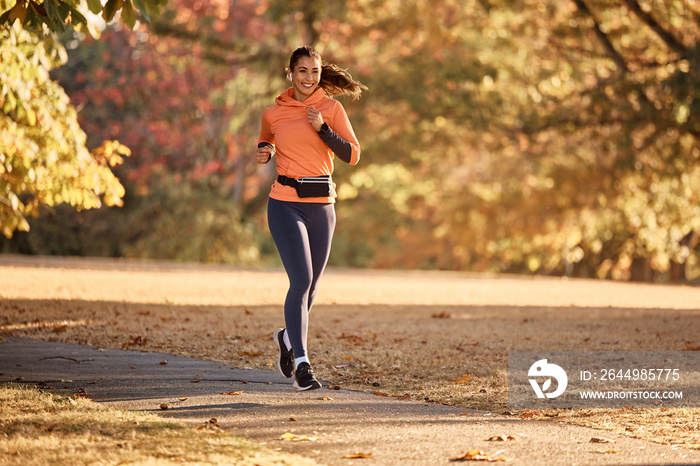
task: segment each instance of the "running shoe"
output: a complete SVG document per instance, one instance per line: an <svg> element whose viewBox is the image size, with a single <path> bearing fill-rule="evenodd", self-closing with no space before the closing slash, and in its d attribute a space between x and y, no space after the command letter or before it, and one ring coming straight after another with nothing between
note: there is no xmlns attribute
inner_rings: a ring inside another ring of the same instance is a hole
<svg viewBox="0 0 700 466"><path fill-rule="evenodd" d="M294 387L301 391L318 389L322 387L321 383L316 378L310 364L303 362L296 368L294 375L295 376Z"/></svg>
<svg viewBox="0 0 700 466"><path fill-rule="evenodd" d="M279 349L278 368L280 372L284 377L291 378L294 373L294 357L292 349L287 349L284 339L284 333L287 329L278 328L273 334L273 339Z"/></svg>

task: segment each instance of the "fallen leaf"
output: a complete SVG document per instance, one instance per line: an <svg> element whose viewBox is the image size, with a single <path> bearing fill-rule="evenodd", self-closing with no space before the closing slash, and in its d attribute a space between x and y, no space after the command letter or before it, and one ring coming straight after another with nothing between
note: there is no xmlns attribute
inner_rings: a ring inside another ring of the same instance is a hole
<svg viewBox="0 0 700 466"><path fill-rule="evenodd" d="M218 432L223 431L218 423L218 420L215 418L211 418L210 420L206 422L201 426L197 429L200 430L207 429L216 431Z"/></svg>
<svg viewBox="0 0 700 466"><path fill-rule="evenodd" d="M394 396L393 395L379 391L375 391L375 393L374 394L378 396L390 397Z"/></svg>
<svg viewBox="0 0 700 466"><path fill-rule="evenodd" d="M160 403L160 409L163 410L167 410L169 408L167 404L166 403L162 403L161 405Z"/></svg>
<svg viewBox="0 0 700 466"><path fill-rule="evenodd" d="M65 333L67 330L68 326L65 324L63 325L57 326L52 329L52 332L55 333Z"/></svg>
<svg viewBox="0 0 700 466"><path fill-rule="evenodd" d="M295 422L298 420L297 418L292 416L292 417L289 418L290 421Z"/></svg>
<svg viewBox="0 0 700 466"><path fill-rule="evenodd" d="M453 380L454 383L461 384L465 384L469 383L474 380L474 377L467 374L463 374L461 378Z"/></svg>
<svg viewBox="0 0 700 466"><path fill-rule="evenodd" d="M326 396L321 396L323 397L318 397L317 400L327 401L329 400L333 400L333 398Z"/></svg>
<svg viewBox="0 0 700 466"><path fill-rule="evenodd" d="M243 390L239 391L233 391L225 393L221 393L221 395L231 395L235 396L240 395L245 391Z"/></svg>
<svg viewBox="0 0 700 466"><path fill-rule="evenodd" d="M258 357L263 355L265 353L262 351L240 351L239 350L238 355L242 357Z"/></svg>
<svg viewBox="0 0 700 466"><path fill-rule="evenodd" d="M605 451L605 454L613 454L618 453L621 451L618 449L609 449Z"/></svg>
<svg viewBox="0 0 700 466"><path fill-rule="evenodd" d="M245 315L253 315L253 312L248 309L249 308L244 308L244 311Z"/></svg>
<svg viewBox="0 0 700 466"><path fill-rule="evenodd" d="M470 461L500 462L509 462L513 460L512 458L504 456L500 456L498 457L489 455L481 450L475 449L471 449L466 453L462 456L458 457L454 457L449 460L453 462Z"/></svg>
<svg viewBox="0 0 700 466"><path fill-rule="evenodd" d="M345 339L349 340L352 344L356 346L360 346L364 344L366 340L359 336L355 335L347 335L343 333L339 338L341 339Z"/></svg>
<svg viewBox="0 0 700 466"><path fill-rule="evenodd" d="M134 336L130 337L130 341L128 343L124 343L121 345L123 349L127 349L131 346L141 346L147 344L148 340L148 337L143 337L139 336L133 337Z"/></svg>
<svg viewBox="0 0 700 466"><path fill-rule="evenodd" d="M442 319L448 319L452 317L450 312L444 311L443 312L431 314L431 318Z"/></svg>
<svg viewBox="0 0 700 466"><path fill-rule="evenodd" d="M350 459L371 458L372 458L372 452L367 453L361 452L356 452L358 453L348 454L344 455L343 458Z"/></svg>
<svg viewBox="0 0 700 466"><path fill-rule="evenodd" d="M164 360L159 363L161 365L166 365L168 364L167 360Z"/></svg>
<svg viewBox="0 0 700 466"><path fill-rule="evenodd" d="M615 443L615 441L611 439L604 438L598 437L592 437L589 442L590 443Z"/></svg>
<svg viewBox="0 0 700 466"><path fill-rule="evenodd" d="M178 398L180 399L178 400L182 402L187 400L189 398L185 397L180 397L182 398Z"/></svg>
<svg viewBox="0 0 700 466"><path fill-rule="evenodd" d="M519 417L524 419L525 418L532 418L535 416L540 415L540 413L536 411L529 411L522 413Z"/></svg>
<svg viewBox="0 0 700 466"><path fill-rule="evenodd" d="M202 380L200 379L195 379L190 382L192 383L198 383Z"/></svg>
<svg viewBox="0 0 700 466"><path fill-rule="evenodd" d="M467 412L463 412L459 415L463 416L467 416L470 414Z"/></svg>
<svg viewBox="0 0 700 466"><path fill-rule="evenodd" d="M686 350L691 351L700 351L700 345L693 345L689 343L685 343L685 346Z"/></svg>
<svg viewBox="0 0 700 466"><path fill-rule="evenodd" d="M314 437L310 437L302 435L298 435L288 432L280 436L281 441L282 440L295 441L314 441L317 439Z"/></svg>
<svg viewBox="0 0 700 466"><path fill-rule="evenodd" d="M490 441L514 441L517 439L513 436L509 435L502 435L498 436L493 436L486 440Z"/></svg>

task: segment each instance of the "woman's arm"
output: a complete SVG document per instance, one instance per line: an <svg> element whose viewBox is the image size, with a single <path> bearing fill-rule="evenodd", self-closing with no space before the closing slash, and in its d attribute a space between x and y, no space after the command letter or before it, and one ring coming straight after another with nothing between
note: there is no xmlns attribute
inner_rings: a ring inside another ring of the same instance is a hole
<svg viewBox="0 0 700 466"><path fill-rule="evenodd" d="M320 137L326 144L341 160L352 165L356 165L359 161L360 157L360 146L343 106L338 102L336 102L333 115L332 130L328 125L324 125L318 133Z"/></svg>
<svg viewBox="0 0 700 466"><path fill-rule="evenodd" d="M270 161L271 157L275 154L275 150L274 146L269 143L265 142L259 142L256 155L256 160L258 164L265 164Z"/></svg>
<svg viewBox="0 0 700 466"><path fill-rule="evenodd" d="M353 149L351 144L346 140L341 137L331 129L328 125L324 123L320 131L316 132L324 143L343 161L347 163L351 163Z"/></svg>
<svg viewBox="0 0 700 466"><path fill-rule="evenodd" d="M269 116L267 111L264 111L262 118L262 126L260 135L258 140L256 158L257 163L261 164L265 164L270 161L271 157L275 155L274 136L271 130L271 125L269 121Z"/></svg>

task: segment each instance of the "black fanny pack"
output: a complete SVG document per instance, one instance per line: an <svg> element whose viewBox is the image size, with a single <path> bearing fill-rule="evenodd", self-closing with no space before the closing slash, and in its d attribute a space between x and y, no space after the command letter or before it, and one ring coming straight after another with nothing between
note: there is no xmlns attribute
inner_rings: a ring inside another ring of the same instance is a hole
<svg viewBox="0 0 700 466"><path fill-rule="evenodd" d="M300 198L317 197L329 197L333 191L331 175L312 177L306 177L297 179L291 178L282 175L278 175L277 181L282 185L294 187L297 193Z"/></svg>

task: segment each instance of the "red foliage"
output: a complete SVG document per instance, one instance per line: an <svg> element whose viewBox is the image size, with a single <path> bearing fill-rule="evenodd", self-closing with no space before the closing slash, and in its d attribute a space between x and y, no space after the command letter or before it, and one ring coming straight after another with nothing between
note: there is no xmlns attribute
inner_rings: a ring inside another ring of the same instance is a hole
<svg viewBox="0 0 700 466"><path fill-rule="evenodd" d="M99 40L88 39L70 54L70 62L57 73L59 80L69 94L74 105L80 109L80 123L89 136L89 144L96 145L104 139L117 139L132 150L133 155L127 163L129 179L143 187L150 185L154 170L160 168L184 173L187 178L199 178L236 169L238 157L249 157L231 146L236 143L247 142L245 136L228 134L228 126L235 110L221 100L213 98L238 71L236 67L218 65L208 58L213 53L225 59L231 55L224 45L240 43L241 39L259 37L269 31L271 27L261 15L267 7L256 1L236 2L236 9L230 4L209 0L176 0L169 2L170 12L163 15L167 19L167 35L156 35L145 25L140 25L134 32L119 26L106 29Z"/></svg>

